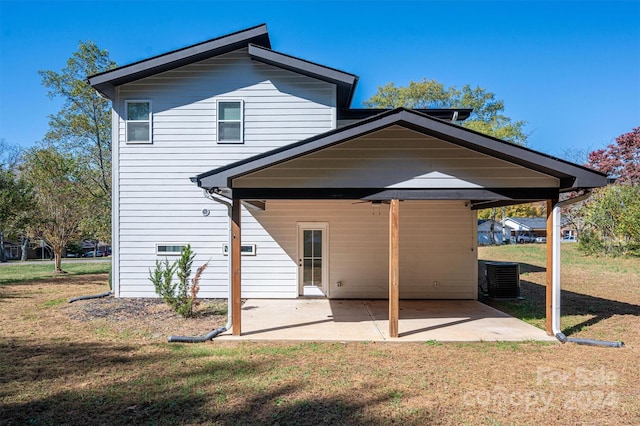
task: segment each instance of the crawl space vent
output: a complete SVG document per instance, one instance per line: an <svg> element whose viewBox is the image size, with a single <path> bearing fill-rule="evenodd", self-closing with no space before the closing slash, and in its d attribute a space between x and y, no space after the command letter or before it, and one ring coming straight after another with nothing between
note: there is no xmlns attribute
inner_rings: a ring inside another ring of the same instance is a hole
<svg viewBox="0 0 640 426"><path fill-rule="evenodd" d="M489 297L498 298L516 298L520 297L520 268L518 263L488 262L490 263L486 263L487 273L487 282Z"/></svg>

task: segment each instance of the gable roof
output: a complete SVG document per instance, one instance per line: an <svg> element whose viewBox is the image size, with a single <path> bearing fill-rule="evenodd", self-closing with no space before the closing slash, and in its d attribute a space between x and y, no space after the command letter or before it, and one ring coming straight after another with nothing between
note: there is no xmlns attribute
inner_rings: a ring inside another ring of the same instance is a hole
<svg viewBox="0 0 640 426"><path fill-rule="evenodd" d="M358 80L357 76L349 73L274 51L270 49L271 45L266 25L261 25L250 28L147 59L88 77L88 83L107 98L112 99L115 93L114 88L118 86L173 69L230 52L242 48L247 48L249 55L252 59L337 85L337 92L338 104L341 109L347 109L351 102Z"/></svg>
<svg viewBox="0 0 640 426"><path fill-rule="evenodd" d="M507 217L504 221L510 221L518 225L528 231L546 229L546 218L531 218L511 217ZM572 223L569 219L563 216L561 222L561 227L569 226Z"/></svg>
<svg viewBox="0 0 640 426"><path fill-rule="evenodd" d="M350 105L358 82L358 76L346 72L271 50L271 44L266 23L179 49L87 77L87 82L96 90L108 99L113 99L115 95L115 87L183 66L230 52L242 48L247 48L249 56L254 60L334 84L337 88L337 111L338 119L360 119L373 116L385 110L378 109L351 109ZM426 109L420 110L430 115L445 119L456 119L461 121L469 117L472 110L467 108L454 108L450 109Z"/></svg>
<svg viewBox="0 0 640 426"><path fill-rule="evenodd" d="M492 220L490 219L479 219L478 222L478 232L490 232L490 229ZM498 233L498 232L502 233L502 222L497 220L492 222L494 222L494 232ZM505 224L504 226L505 230L506 231L511 229L509 226Z"/></svg>
<svg viewBox="0 0 640 426"><path fill-rule="evenodd" d="M509 220L519 225L526 230L546 229L547 222L545 218L527 218L513 217L505 218L505 221Z"/></svg>
<svg viewBox="0 0 640 426"><path fill-rule="evenodd" d="M396 125L455 144L462 147L484 154L557 178L559 182L559 186L554 193L603 186L607 184L605 175L575 164L485 135L433 117L423 113L403 108L398 108L332 131L224 166L196 176L190 180L206 189L216 188L233 190L233 181L237 178L354 139L385 128ZM549 191L542 191L534 196L531 191L522 190L520 195L511 193L510 198L533 200L550 198ZM432 197L434 191L423 191L422 197ZM456 196L462 199L467 195L459 191ZM492 199L489 193L482 196Z"/></svg>
<svg viewBox="0 0 640 426"><path fill-rule="evenodd" d="M163 72L246 47L250 44L267 48L271 47L270 41L266 25L263 24L246 29L156 56L94 75L87 78L88 83L107 98L113 99L115 93L114 88L118 86Z"/></svg>

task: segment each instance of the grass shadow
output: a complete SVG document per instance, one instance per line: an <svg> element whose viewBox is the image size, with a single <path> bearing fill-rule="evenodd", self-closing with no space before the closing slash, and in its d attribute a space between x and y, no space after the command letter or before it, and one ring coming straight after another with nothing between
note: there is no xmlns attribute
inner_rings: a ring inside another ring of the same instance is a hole
<svg viewBox="0 0 640 426"><path fill-rule="evenodd" d="M297 399L290 396L296 390L295 386L284 386L262 395L252 398L241 407L224 412L212 419L222 424L245 425L263 424L296 425L342 424L359 425L378 424L382 419L370 418L366 413L366 408L380 403L391 402L392 397L385 395L372 393L370 397L354 402L340 395L329 397L321 397L317 396ZM408 422L404 424L412 424Z"/></svg>
<svg viewBox="0 0 640 426"><path fill-rule="evenodd" d="M136 424L209 424L232 425L272 424L291 425L342 424L362 425L388 423L385 413L372 412L371 407L393 405L399 397L384 390L371 390L366 397L355 400L349 395L340 393L319 395L307 392L308 385L303 377L281 377L285 382L274 382L273 375L281 376L287 370L270 356L262 357L256 352L247 357L241 349L237 352L209 344L152 346L149 352L141 351L139 345L68 341L41 343L33 339L0 344L0 398L2 402L2 424L14 425L23 424L125 425ZM425 424L434 420L429 410L396 413L393 420L403 424ZM34 388L24 386L29 382L39 384Z"/></svg>
<svg viewBox="0 0 640 426"><path fill-rule="evenodd" d="M587 295L566 290L561 290L561 308L562 316L591 316L588 320L581 322L563 330L564 334L569 336L578 332L583 328L594 325L615 315L630 315L640 317L640 306L624 302ZM521 296L525 299L521 301L502 301L494 299L480 300L485 303L509 314L524 320L543 320L546 316L546 286L520 279Z"/></svg>
<svg viewBox="0 0 640 426"><path fill-rule="evenodd" d="M16 340L0 344L0 398L3 402L2 424L74 424L79 425L112 424L186 424L206 422L208 416L205 410L210 401L205 392L198 392L193 389L208 384L214 386L242 379L259 371L264 361L248 361L229 359L216 359L194 362L203 355L189 347L175 345L166 350L143 353L138 345L67 341L45 343ZM51 392L34 391L27 385L39 382L43 388L55 390ZM57 391L56 383L75 383Z"/></svg>

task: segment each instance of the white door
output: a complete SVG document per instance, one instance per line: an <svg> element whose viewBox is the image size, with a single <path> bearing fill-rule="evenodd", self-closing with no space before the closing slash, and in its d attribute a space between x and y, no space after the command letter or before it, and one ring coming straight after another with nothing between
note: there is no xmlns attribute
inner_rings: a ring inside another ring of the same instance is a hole
<svg viewBox="0 0 640 426"><path fill-rule="evenodd" d="M328 246L327 241L328 227L328 223L298 223L298 262L299 294L302 296L328 296L327 292L328 286Z"/></svg>

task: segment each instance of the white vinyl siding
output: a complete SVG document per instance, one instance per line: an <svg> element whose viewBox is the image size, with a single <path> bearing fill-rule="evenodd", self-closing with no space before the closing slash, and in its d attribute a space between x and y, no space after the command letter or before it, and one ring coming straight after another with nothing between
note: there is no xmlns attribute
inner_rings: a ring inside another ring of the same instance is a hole
<svg viewBox="0 0 640 426"><path fill-rule="evenodd" d="M245 49L233 52L118 87L118 98L114 102L115 136L120 143L115 144L114 167L114 240L118 245L118 253L114 255L114 283L119 297L156 297L148 270L154 267L156 259L165 257L156 254L156 244L171 242L189 242L195 254L194 270L209 259L209 267L204 271L200 293L200 297L227 297L228 257L222 254L222 245L228 242L228 223L227 208L204 198L202 190L188 179L196 175L257 154L331 130L335 127L335 87L327 83L249 59ZM270 247L274 244L268 234L262 233L242 243L256 245L257 256L243 256L243 272L248 280L243 294L279 297L296 297L296 287L281 285L283 276L289 280L291 272L295 283L295 271L262 275L260 263L256 265L252 260L283 266L283 261L274 248L265 248L265 241ZM125 99L149 99L153 106L153 145L127 144L126 139ZM244 144L217 144L216 105L218 99L243 99ZM202 216L203 208L211 211L210 216ZM249 217L246 232L252 227ZM255 284L261 275L263 280Z"/></svg>
<svg viewBox="0 0 640 426"><path fill-rule="evenodd" d="M333 298L388 298L388 250L389 234L388 203L375 208L369 203L355 203L351 201L283 201L269 200L265 211L249 211L264 230L255 226L255 221L243 217L242 242L270 235L277 241L266 241L258 245L258 255L255 260L261 274L245 276L245 257L242 266L242 284L244 297L259 297L260 277L279 277L278 286L289 289L284 294L293 293L297 282L297 223L321 222L329 225L331 229L328 242L329 258L328 297ZM476 214L462 201L406 201L400 203L400 297L407 299L477 299L477 293ZM270 253L270 262L260 262L263 249ZM245 285L253 289L251 296L245 293Z"/></svg>
<svg viewBox="0 0 640 426"><path fill-rule="evenodd" d="M234 181L235 187L276 187L299 188L303 187L396 188L512 188L543 187L558 188L559 179L463 147L398 126L393 126L376 132L252 173Z"/></svg>

